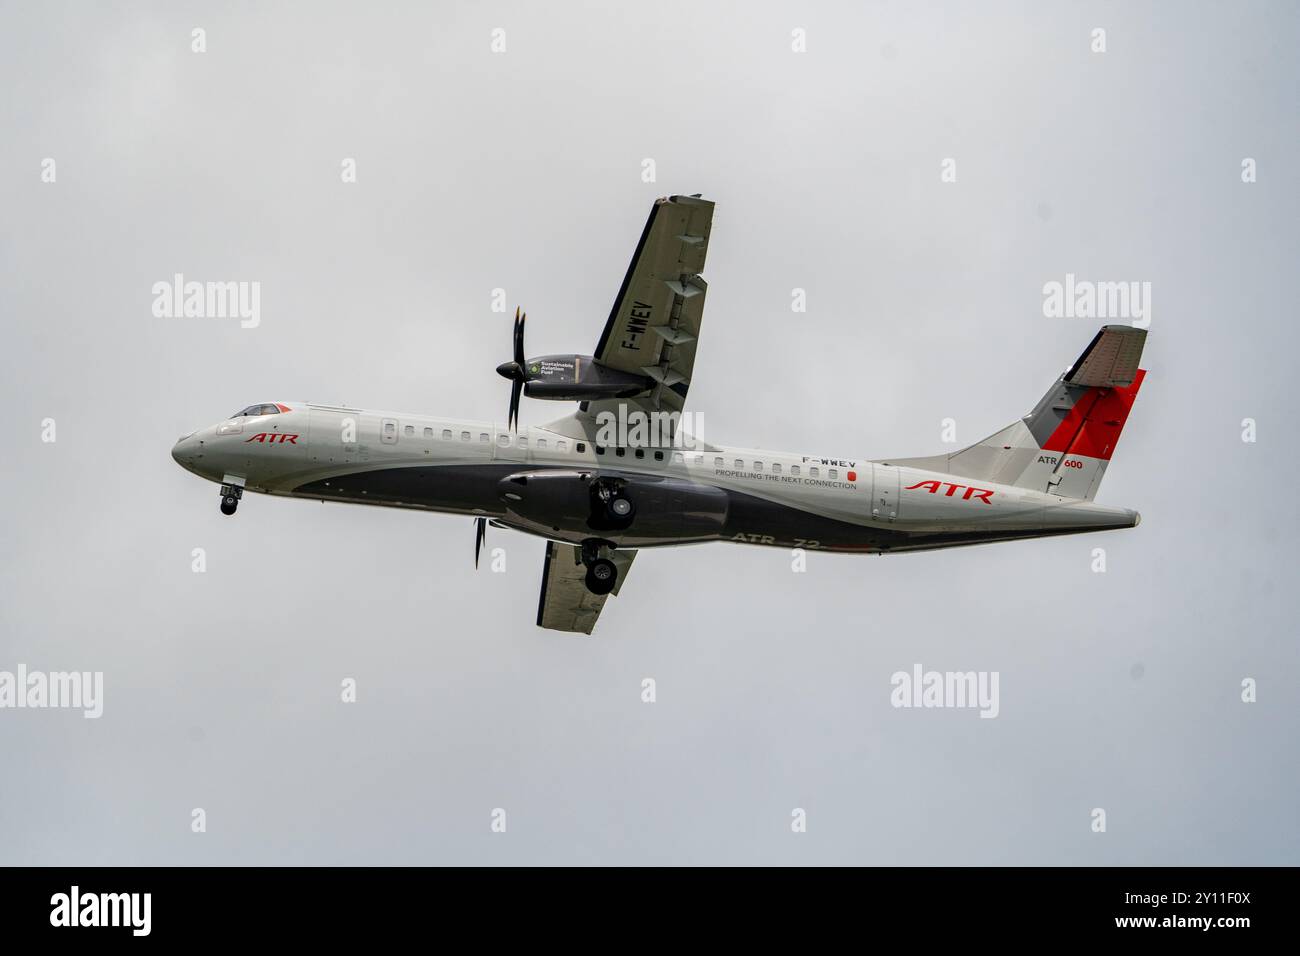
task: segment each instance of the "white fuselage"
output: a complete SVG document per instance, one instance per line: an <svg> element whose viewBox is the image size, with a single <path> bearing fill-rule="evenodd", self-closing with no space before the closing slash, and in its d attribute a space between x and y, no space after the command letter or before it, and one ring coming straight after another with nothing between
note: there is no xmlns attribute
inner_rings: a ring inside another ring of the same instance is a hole
<svg viewBox="0 0 1300 956"><path fill-rule="evenodd" d="M854 552L915 550L999 540L1135 526L1137 513L1036 491L875 462L860 456L830 457L722 446L631 449L599 447L592 438L536 426L514 432L500 425L419 415L304 403L284 403L282 413L232 418L179 440L172 455L184 468L213 481L271 494L486 516L507 526L562 541L578 542L593 535L589 529L515 514L500 482L512 475L570 472L618 476L656 488L687 489L692 486L725 491L725 512L684 532L631 529L605 536L618 547L643 547L712 540Z"/></svg>

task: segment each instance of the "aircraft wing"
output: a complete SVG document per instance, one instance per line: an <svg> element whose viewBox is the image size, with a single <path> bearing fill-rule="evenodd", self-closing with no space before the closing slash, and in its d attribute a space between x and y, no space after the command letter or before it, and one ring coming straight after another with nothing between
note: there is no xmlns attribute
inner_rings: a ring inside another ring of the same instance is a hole
<svg viewBox="0 0 1300 956"><path fill-rule="evenodd" d="M627 401L648 411L681 411L690 385L707 287L701 276L706 258L715 203L695 196L672 196L655 201L593 356L608 367L649 376L657 383L651 393ZM583 411L593 415L603 409L616 410L618 401L587 402Z"/></svg>
<svg viewBox="0 0 1300 956"><path fill-rule="evenodd" d="M580 549L574 545L548 541L546 550L536 624L541 627L590 635L608 596L591 594L585 586L586 569L581 560ZM613 594L617 594L636 555L636 550L619 549L611 552L610 558L619 569Z"/></svg>

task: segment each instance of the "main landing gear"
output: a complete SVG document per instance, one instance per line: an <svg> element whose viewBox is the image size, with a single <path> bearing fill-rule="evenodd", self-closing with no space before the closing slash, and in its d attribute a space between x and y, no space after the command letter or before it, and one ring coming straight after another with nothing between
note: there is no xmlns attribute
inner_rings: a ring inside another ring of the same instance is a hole
<svg viewBox="0 0 1300 956"><path fill-rule="evenodd" d="M635 507L626 487L626 483L623 479L602 477L591 482L590 493L592 510L588 525L595 530L623 530L630 526L635 515Z"/></svg>
<svg viewBox="0 0 1300 956"><path fill-rule="evenodd" d="M224 483L221 487L221 498L220 509L223 514L228 515L232 515L236 512L239 501L242 497L243 488L238 486Z"/></svg>
<svg viewBox="0 0 1300 956"><path fill-rule="evenodd" d="M602 550L608 551L608 544L598 539L588 539L581 545L581 554L583 562L586 567L585 585L590 593L597 595L607 595L613 591L617 583L618 569L615 563L607 557L601 556Z"/></svg>

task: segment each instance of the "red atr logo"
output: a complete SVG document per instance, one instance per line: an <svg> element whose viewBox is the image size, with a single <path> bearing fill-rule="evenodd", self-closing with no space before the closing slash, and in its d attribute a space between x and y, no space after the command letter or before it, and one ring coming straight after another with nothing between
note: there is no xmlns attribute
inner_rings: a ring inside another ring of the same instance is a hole
<svg viewBox="0 0 1300 956"><path fill-rule="evenodd" d="M245 443L255 442L264 443L289 443L296 444L296 439L300 436L296 434L269 433L258 433L245 440Z"/></svg>
<svg viewBox="0 0 1300 956"><path fill-rule="evenodd" d="M990 499L995 491L939 481L922 481L904 490L924 489L932 494L936 494L941 486L946 487L945 496L952 497L957 490L964 488L963 500L980 500L987 504L991 504Z"/></svg>

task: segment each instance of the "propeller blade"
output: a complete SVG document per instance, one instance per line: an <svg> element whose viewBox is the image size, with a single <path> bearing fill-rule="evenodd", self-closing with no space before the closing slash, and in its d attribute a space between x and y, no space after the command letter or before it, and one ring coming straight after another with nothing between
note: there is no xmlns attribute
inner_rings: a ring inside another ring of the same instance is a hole
<svg viewBox="0 0 1300 956"><path fill-rule="evenodd" d="M476 520L475 566L476 570L478 568L481 549L485 539L486 529L486 518L479 516Z"/></svg>
<svg viewBox="0 0 1300 956"><path fill-rule="evenodd" d="M518 307L514 335L514 360L522 372L525 367L526 360L524 350L524 331L526 319L526 313L523 313L520 317Z"/></svg>
<svg viewBox="0 0 1300 956"><path fill-rule="evenodd" d="M497 367L498 374L512 381L512 387L508 418L508 425L513 431L517 424L520 395L524 385L528 379L524 349L524 331L526 316L517 306L513 332L513 351L514 357L512 361L503 363Z"/></svg>
<svg viewBox="0 0 1300 956"><path fill-rule="evenodd" d="M508 417L508 424L512 431L515 430L517 424L519 404L523 383L522 379L517 378L513 381L512 386Z"/></svg>

